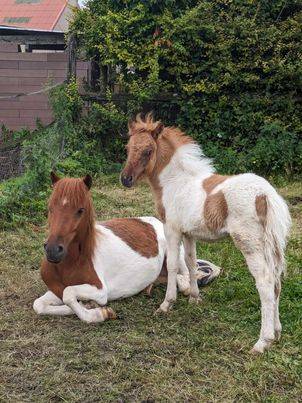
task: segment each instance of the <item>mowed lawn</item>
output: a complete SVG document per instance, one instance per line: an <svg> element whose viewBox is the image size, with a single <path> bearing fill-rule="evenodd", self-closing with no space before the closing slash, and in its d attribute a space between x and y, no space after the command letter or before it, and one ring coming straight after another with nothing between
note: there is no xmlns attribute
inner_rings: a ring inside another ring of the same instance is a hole
<svg viewBox="0 0 302 403"><path fill-rule="evenodd" d="M210 260L223 267L224 271L216 282L202 290L202 303L197 306L189 305L185 297L180 295L172 312L166 316L155 316L154 312L164 297L165 287L156 287L152 298L142 295L109 304L118 312L118 320L92 326L82 322L76 317L37 317L32 308L32 302L46 290L39 276L39 265L43 252L42 245L46 228L35 226L0 233L0 357L0 402L88 402L111 401L129 402L136 401L188 401L217 402L242 401L299 402L302 398L302 184L294 183L280 189L290 205L294 223L292 234L287 252L288 274L284 280L280 308L283 327L282 340L262 356L249 355L249 351L258 337L260 326L260 315L258 295L253 282L242 257L229 240L213 244L198 244L198 255ZM144 185L132 190L125 190L119 185L117 177L102 177L95 185L93 193L98 219L120 216L150 215L154 213L152 199L148 188Z"/></svg>

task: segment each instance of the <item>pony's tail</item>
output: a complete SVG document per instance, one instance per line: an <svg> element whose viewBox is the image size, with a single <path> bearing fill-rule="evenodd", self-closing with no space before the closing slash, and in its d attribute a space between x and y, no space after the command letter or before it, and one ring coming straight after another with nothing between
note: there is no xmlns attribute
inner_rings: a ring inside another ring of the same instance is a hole
<svg viewBox="0 0 302 403"><path fill-rule="evenodd" d="M264 230L264 248L266 261L273 272L277 281L279 280L282 273L286 274L286 264L284 255L291 224L291 218L287 204L281 196L274 190L267 195L267 215Z"/></svg>

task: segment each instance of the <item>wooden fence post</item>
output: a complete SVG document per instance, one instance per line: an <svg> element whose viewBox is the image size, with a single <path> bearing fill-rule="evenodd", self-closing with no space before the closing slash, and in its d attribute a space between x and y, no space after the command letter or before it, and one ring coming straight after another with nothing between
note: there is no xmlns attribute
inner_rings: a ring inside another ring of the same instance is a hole
<svg viewBox="0 0 302 403"><path fill-rule="evenodd" d="M77 60L76 59L77 39L75 34L71 34L68 39L68 44L67 48L68 56L68 72L67 77L68 83L73 77L76 78L76 64Z"/></svg>

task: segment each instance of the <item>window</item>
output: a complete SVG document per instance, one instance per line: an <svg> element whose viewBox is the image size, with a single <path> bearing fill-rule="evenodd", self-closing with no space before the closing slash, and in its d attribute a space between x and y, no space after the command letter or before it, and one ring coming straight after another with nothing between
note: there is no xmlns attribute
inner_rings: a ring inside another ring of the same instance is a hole
<svg viewBox="0 0 302 403"><path fill-rule="evenodd" d="M15 0L15 4L32 4L39 3L43 0Z"/></svg>
<svg viewBox="0 0 302 403"><path fill-rule="evenodd" d="M30 21L31 17L5 17L4 20L4 22L11 23L28 23Z"/></svg>

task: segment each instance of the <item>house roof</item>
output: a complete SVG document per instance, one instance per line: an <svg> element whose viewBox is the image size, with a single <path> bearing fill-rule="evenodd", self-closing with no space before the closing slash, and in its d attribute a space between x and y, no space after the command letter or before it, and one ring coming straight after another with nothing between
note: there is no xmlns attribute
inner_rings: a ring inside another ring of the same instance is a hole
<svg viewBox="0 0 302 403"><path fill-rule="evenodd" d="M0 15L0 24L9 26L20 27L28 29L48 30L50 31L54 29L57 23L68 4L68 0L1 0Z"/></svg>

